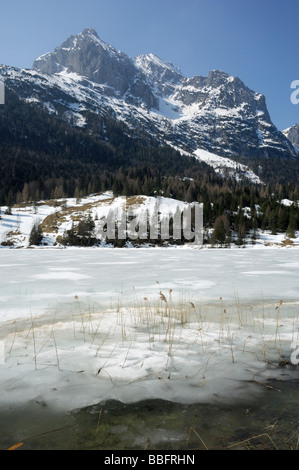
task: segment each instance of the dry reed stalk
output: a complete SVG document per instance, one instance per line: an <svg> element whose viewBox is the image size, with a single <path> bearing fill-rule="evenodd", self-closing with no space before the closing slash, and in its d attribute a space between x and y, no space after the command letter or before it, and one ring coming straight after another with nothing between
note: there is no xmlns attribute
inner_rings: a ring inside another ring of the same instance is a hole
<svg viewBox="0 0 299 470"><path fill-rule="evenodd" d="M34 356L35 370L37 370L37 359L36 348L35 333L34 324L31 309L30 309L31 327L32 331L32 335L34 350Z"/></svg>
<svg viewBox="0 0 299 470"><path fill-rule="evenodd" d="M80 318L81 318L82 329L83 333L84 343L85 341L85 333L84 320L83 315L82 313L80 304L78 296L77 295L73 298L75 299L78 306Z"/></svg>
<svg viewBox="0 0 299 470"><path fill-rule="evenodd" d="M107 358L106 359L104 363L100 368L97 373L99 375L100 373L104 368L109 360L112 356L119 343L119 341L117 341L114 347ZM106 371L105 371L109 376L111 378L108 372Z"/></svg>
<svg viewBox="0 0 299 470"><path fill-rule="evenodd" d="M277 348L277 339L278 337L279 346L280 344L279 350L280 355L282 351L282 350L280 338L279 329L279 324L280 306L281 306L283 301L281 300L279 304L276 308L277 312L276 319L276 331L275 336L274 347Z"/></svg>
<svg viewBox="0 0 299 470"><path fill-rule="evenodd" d="M195 427L191 427L189 431L188 438L187 437L186 445L190 444L189 443L192 432L194 432L194 433L200 440L206 450L209 450L207 446L201 437L198 433L194 428Z"/></svg>
<svg viewBox="0 0 299 470"><path fill-rule="evenodd" d="M53 330L53 338L54 342L55 350L56 355L57 363L58 370L62 370L60 368L60 364L59 359L57 346L55 337L54 332Z"/></svg>
<svg viewBox="0 0 299 470"><path fill-rule="evenodd" d="M280 393L282 391L278 389L271 386L267 384L265 384L261 382L255 381L257 380L252 380L252 382L256 383L263 386L264 387L268 389L274 390Z"/></svg>
<svg viewBox="0 0 299 470"><path fill-rule="evenodd" d="M103 340L99 347L97 348L95 356L97 357L98 353L102 347L109 335L110 331L111 330L109 330Z"/></svg>
<svg viewBox="0 0 299 470"><path fill-rule="evenodd" d="M124 366L127 360L129 353L130 350L132 345L133 339L132 339L128 348L124 361L121 367L124 368Z"/></svg>
<svg viewBox="0 0 299 470"><path fill-rule="evenodd" d="M94 309L94 303L92 308L92 310L89 303L88 308L88 318L89 334L92 335L93 335L94 331L93 324L93 318L92 318L94 314L95 310Z"/></svg>
<svg viewBox="0 0 299 470"><path fill-rule="evenodd" d="M103 415L103 409L102 407L99 413L97 424L96 429L95 436L97 436L100 423L102 415Z"/></svg>
<svg viewBox="0 0 299 470"><path fill-rule="evenodd" d="M239 442L238 442L227 447L227 449L246 443L254 439L258 439L265 436L268 437L271 442L277 451L278 449L271 437L268 433L262 433L264 434L257 435Z"/></svg>
<svg viewBox="0 0 299 470"><path fill-rule="evenodd" d="M100 326L101 324L101 320L100 322L99 320L98 325L94 331L92 336L92 340L90 346L91 349L92 347L94 342Z"/></svg>
<svg viewBox="0 0 299 470"><path fill-rule="evenodd" d="M16 325L15 326L14 334L11 346L9 352L9 354L11 354L15 341L17 332Z"/></svg>

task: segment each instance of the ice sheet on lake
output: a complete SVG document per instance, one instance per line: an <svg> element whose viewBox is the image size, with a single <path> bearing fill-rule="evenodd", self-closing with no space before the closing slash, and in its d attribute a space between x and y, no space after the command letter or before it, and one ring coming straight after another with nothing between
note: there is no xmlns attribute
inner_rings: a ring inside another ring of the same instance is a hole
<svg viewBox="0 0 299 470"><path fill-rule="evenodd" d="M25 402L31 400L62 407L67 410L114 398L126 402L150 398L161 398L181 402L191 402L235 399L254 392L259 383L271 376L287 377L297 369L276 367L283 356L290 357L291 343L297 340L298 327L299 285L298 278L299 252L292 250L263 249L257 250L202 250L179 248L168 249L151 248L143 249L1 250L0 314L1 326L0 339L5 348L5 361L0 367L0 406Z"/></svg>

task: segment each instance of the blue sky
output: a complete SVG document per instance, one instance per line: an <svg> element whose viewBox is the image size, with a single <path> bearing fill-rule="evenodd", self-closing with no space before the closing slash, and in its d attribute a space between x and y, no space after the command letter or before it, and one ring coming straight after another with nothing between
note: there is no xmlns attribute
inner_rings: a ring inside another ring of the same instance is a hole
<svg viewBox="0 0 299 470"><path fill-rule="evenodd" d="M265 95L270 114L275 125L281 130L299 122L299 106L291 103L291 82L299 79L298 53L299 37L298 31L299 13L299 0L108 0L11 0L7 2L1 0L0 63L20 67L30 68L35 58L44 53L52 50L72 34L77 34L86 27L94 27L101 38L131 56L152 52L165 60L169 60L179 67L186 76L207 75L211 69L219 69L239 77L250 88Z"/></svg>

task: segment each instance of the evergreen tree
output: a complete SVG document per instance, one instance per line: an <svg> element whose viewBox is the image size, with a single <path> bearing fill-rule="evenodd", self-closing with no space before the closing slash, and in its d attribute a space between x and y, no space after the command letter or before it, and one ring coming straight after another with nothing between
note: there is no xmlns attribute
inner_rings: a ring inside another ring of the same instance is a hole
<svg viewBox="0 0 299 470"><path fill-rule="evenodd" d="M225 224L225 219L222 215L216 219L214 226L214 230L212 236L212 244L220 244L221 246L225 244L227 239L227 230Z"/></svg>
<svg viewBox="0 0 299 470"><path fill-rule="evenodd" d="M289 238L295 238L296 225L295 218L291 213L289 220L289 223L286 232L286 236Z"/></svg>
<svg viewBox="0 0 299 470"><path fill-rule="evenodd" d="M33 225L30 235L29 240L29 244L30 246L35 245L39 246L41 244L43 237L43 235L42 230L40 225L36 223L36 224Z"/></svg>

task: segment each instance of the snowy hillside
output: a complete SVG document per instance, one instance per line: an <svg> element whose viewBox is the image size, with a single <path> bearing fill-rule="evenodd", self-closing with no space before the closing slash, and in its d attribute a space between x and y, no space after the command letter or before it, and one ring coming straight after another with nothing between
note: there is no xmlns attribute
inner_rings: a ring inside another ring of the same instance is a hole
<svg viewBox="0 0 299 470"><path fill-rule="evenodd" d="M173 216L178 208L182 210L189 205L185 204L187 203L169 198L140 196L130 197L114 197L112 192L102 193L104 194L93 195L80 199L72 198L38 202L34 204L23 204L12 208L2 207L0 225L0 245L17 248L23 247L28 248L31 231L34 226L40 226L43 234L42 246L61 246L61 240L63 236L72 226L80 221L90 217L95 222L94 232L101 242L101 232L103 219L108 220L109 214L114 213L120 216L120 210L125 209L129 215L128 208L137 217L147 214L152 217L157 207L161 218L165 215ZM102 245L105 245L104 239Z"/></svg>
<svg viewBox="0 0 299 470"><path fill-rule="evenodd" d="M136 217L139 221L146 216L148 221L152 220L155 213L159 213L159 221L173 217L177 210L182 211L190 205L182 201L163 197L152 197L140 195L130 197L114 196L112 192L107 192L88 196L79 199L73 198L55 199L47 201L41 201L34 203L23 203L10 208L2 206L0 214L0 248L35 248L37 243L30 244L30 235L34 227L40 227L42 234L41 242L39 246L43 248L72 246L72 242L66 243L65 238L66 233L76 226L81 221L86 221L89 217L94 225L93 232L95 245L100 247L111 246L112 242L103 237L103 220L107 221L112 215L118 224L121 217L121 210L125 210L128 216ZM291 239L284 233L274 235L269 231L256 230L254 245L249 233L243 242L248 246L261 247L265 246L292 247L299 246L299 232ZM202 247L211 247L211 236L214 230L211 228L206 230L207 239ZM132 238L119 246L129 247L138 246L138 242ZM286 199L281 201L281 205L290 207L294 202ZM250 217L250 207L243 209L245 217ZM143 246L151 245L149 236L146 236ZM183 245L180 241L173 240L171 245ZM216 166L218 172L219 160L209 162ZM211 154L205 153L200 157L211 158ZM167 247L169 240L164 240ZM233 237L231 247L234 246Z"/></svg>
<svg viewBox="0 0 299 470"><path fill-rule="evenodd" d="M264 184L261 180L250 168L231 159L219 156L210 152L200 149L199 149L194 152L194 154L199 160L204 162L213 168L219 174L223 176L229 176L235 178L237 181L248 180L255 184Z"/></svg>

